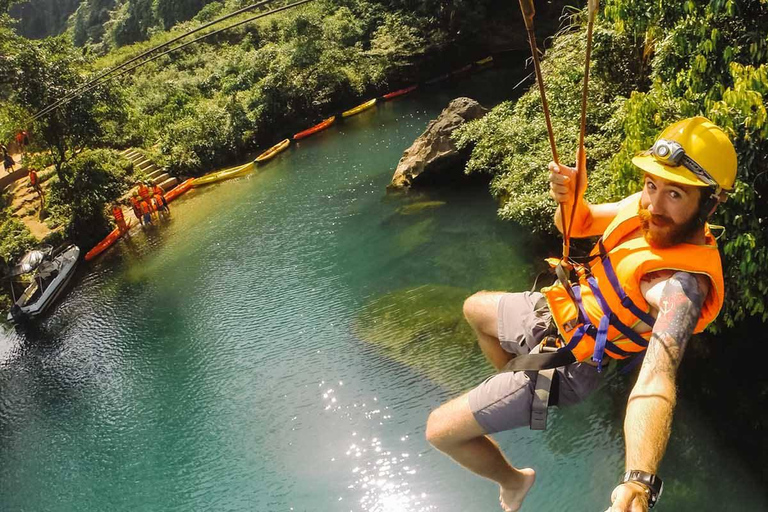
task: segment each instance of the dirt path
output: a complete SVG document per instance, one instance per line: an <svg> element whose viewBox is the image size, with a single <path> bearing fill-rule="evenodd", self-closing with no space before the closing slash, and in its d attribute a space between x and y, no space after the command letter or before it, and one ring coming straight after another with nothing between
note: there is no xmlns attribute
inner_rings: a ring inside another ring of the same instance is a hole
<svg viewBox="0 0 768 512"><path fill-rule="evenodd" d="M41 202L37 193L32 187L26 176L10 184L3 192L8 193L12 196L11 205L9 209L12 214L23 222L29 229L32 235L40 241L53 231L40 219ZM53 172L52 168L44 171L38 172L42 182L41 187L46 193L48 189L48 181L43 181L44 177ZM12 154L12 156L17 163L16 166L17 169L22 166L20 154Z"/></svg>

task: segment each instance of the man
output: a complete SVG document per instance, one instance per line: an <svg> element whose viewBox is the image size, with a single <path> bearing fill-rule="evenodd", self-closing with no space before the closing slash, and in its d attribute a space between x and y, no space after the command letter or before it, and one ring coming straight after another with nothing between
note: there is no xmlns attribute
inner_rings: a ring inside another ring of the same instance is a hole
<svg viewBox="0 0 768 512"><path fill-rule="evenodd" d="M158 185L154 185L153 188L154 197L157 204L158 211L162 210L167 213L170 213L170 211L165 198L164 190Z"/></svg>
<svg viewBox="0 0 768 512"><path fill-rule="evenodd" d="M44 196L44 192L41 187L36 169L30 168L28 173L28 177L31 185L38 194L42 205Z"/></svg>
<svg viewBox="0 0 768 512"><path fill-rule="evenodd" d="M3 152L3 162L5 170L9 174L13 172L14 168L15 162L12 157L4 147Z"/></svg>
<svg viewBox="0 0 768 512"><path fill-rule="evenodd" d="M144 226L152 224L151 214L151 210L150 206L146 200L140 200L140 208L142 216L143 221L142 222Z"/></svg>
<svg viewBox="0 0 768 512"><path fill-rule="evenodd" d="M136 184L138 194L143 201L149 201L151 197L151 193L150 190L144 182L138 181Z"/></svg>
<svg viewBox="0 0 768 512"><path fill-rule="evenodd" d="M120 232L124 233L128 230L128 226L125 220L123 211L121 206L117 204L112 206L112 213L116 224Z"/></svg>
<svg viewBox="0 0 768 512"><path fill-rule="evenodd" d="M545 369L554 368L559 405L570 405L583 399L599 385L599 370L616 368L616 360L643 357L637 382L630 393L624 426L627 474L611 495L611 512L644 512L654 505L661 491L661 479L655 475L667 445L675 402L676 372L691 334L702 331L717 315L723 303L723 271L715 241L705 222L733 186L737 166L735 149L722 130L701 116L677 122L664 131L651 149L635 157L632 162L645 173L643 191L617 203L590 205L582 198L587 187L585 158L582 154L576 169L550 164L550 194L560 204L554 222L562 233L559 209L564 207L567 219L575 208L572 236L579 237L601 236L587 263L574 265L571 282L564 276L541 293L516 294L480 292L467 299L463 310L487 359L498 369ZM538 391L550 381L522 371L505 371L487 379L478 387L431 412L427 426L427 440L468 469L499 484L502 510L518 511L536 479L534 469L512 467L488 434L528 425L539 417L530 410L540 399ZM578 171L580 187L577 194L573 193ZM545 339L554 352L538 344Z"/></svg>
<svg viewBox="0 0 768 512"><path fill-rule="evenodd" d="M137 191L134 191L132 196L130 198L132 208L135 216L141 225L143 223L142 212L141 212L139 195Z"/></svg>

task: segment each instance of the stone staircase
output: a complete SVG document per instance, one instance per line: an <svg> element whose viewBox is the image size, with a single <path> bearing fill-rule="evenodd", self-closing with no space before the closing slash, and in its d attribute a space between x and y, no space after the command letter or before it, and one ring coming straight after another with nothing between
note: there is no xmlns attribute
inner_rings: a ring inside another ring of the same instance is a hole
<svg viewBox="0 0 768 512"><path fill-rule="evenodd" d="M139 151L133 148L129 148L122 151L121 154L133 162L135 166L146 174L154 185L159 185L166 193L176 186L179 182L177 178L171 176L166 172L164 168L160 168L148 159Z"/></svg>

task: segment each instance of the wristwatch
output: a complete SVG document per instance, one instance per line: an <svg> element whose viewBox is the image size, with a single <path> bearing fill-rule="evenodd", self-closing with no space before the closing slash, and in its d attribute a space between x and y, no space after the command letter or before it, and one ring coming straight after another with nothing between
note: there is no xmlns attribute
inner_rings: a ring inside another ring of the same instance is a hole
<svg viewBox="0 0 768 512"><path fill-rule="evenodd" d="M643 485L648 495L648 504L649 508L653 508L662 494L663 490L663 482L657 475L638 470L629 470L624 475L622 483L633 482Z"/></svg>

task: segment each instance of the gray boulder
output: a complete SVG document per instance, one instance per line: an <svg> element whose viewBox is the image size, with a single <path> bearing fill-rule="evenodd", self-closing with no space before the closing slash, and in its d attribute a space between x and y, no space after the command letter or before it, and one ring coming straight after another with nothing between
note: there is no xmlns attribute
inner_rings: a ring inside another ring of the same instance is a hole
<svg viewBox="0 0 768 512"><path fill-rule="evenodd" d="M451 137L452 132L468 121L483 117L489 111L474 100L463 96L452 101L442 112L438 118L430 123L424 133L418 137L411 147L406 150L400 160L388 189L393 190L407 189L414 185L438 183L453 180L458 172L462 173L467 156L458 151Z"/></svg>

